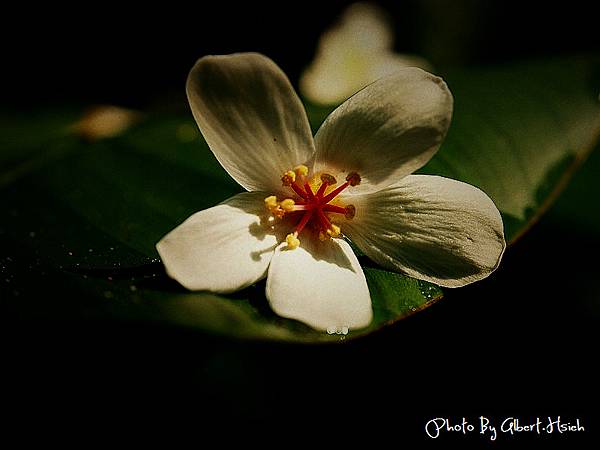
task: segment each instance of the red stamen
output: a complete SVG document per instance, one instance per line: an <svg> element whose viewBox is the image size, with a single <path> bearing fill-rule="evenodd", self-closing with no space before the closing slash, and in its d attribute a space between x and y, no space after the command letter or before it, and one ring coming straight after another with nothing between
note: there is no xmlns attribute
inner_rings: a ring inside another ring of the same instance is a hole
<svg viewBox="0 0 600 450"><path fill-rule="evenodd" d="M301 197L305 199L307 199L309 198L306 192L294 181L291 184L292 189Z"/></svg>
<svg viewBox="0 0 600 450"><path fill-rule="evenodd" d="M347 205L345 208L345 217L347 220L351 220L355 217L356 213L356 209L354 205Z"/></svg>
<svg viewBox="0 0 600 450"><path fill-rule="evenodd" d="M306 211L311 210L315 208L314 204L296 204L293 209L295 210L293 211Z"/></svg>
<svg viewBox="0 0 600 450"><path fill-rule="evenodd" d="M337 184L337 180L332 175L325 173L320 176L320 178L322 183L316 195L321 200L328 186L333 186Z"/></svg>
<svg viewBox="0 0 600 450"><path fill-rule="evenodd" d="M345 207L339 207L341 206L326 204L322 209L323 211L328 212L338 213L342 214L346 214L347 211Z"/></svg>
<svg viewBox="0 0 600 450"><path fill-rule="evenodd" d="M297 171L295 180L291 181L293 177L284 175L282 180L286 186L290 186L296 195L290 199L285 199L281 202L276 202L276 210L271 212L276 215L280 212L279 218L288 213L298 214L293 216L293 220L297 222L294 233L287 238L289 248L297 248L299 242L296 238L310 222L317 233L320 239L335 238L340 236L340 229L337 225L333 225L326 213L342 214L349 220L355 216L356 208L352 205L343 206L328 204L349 186L355 186L361 183L360 175L354 172L349 173L346 178L346 182L341 185L337 186L337 179L326 172L320 175L321 185L317 188L313 189L307 177ZM330 193L326 194L329 187L333 189Z"/></svg>
<svg viewBox="0 0 600 450"><path fill-rule="evenodd" d="M316 194L316 196L318 199L322 199L325 191L329 185L330 184L326 181L323 181L319 189Z"/></svg>
<svg viewBox="0 0 600 450"><path fill-rule="evenodd" d="M351 184L347 181L331 192L326 196L321 199L321 204L326 204L333 199L347 187Z"/></svg>
<svg viewBox="0 0 600 450"><path fill-rule="evenodd" d="M322 227L324 232L325 231L331 229L331 224L328 218L326 217L321 209L316 209L317 215Z"/></svg>
<svg viewBox="0 0 600 450"><path fill-rule="evenodd" d="M315 210L308 210L303 216L296 228L296 233L300 234L303 229L306 225L312 216L314 211Z"/></svg>
<svg viewBox="0 0 600 450"><path fill-rule="evenodd" d="M314 194L308 182L307 181L304 185L305 191L306 189L307 199L308 201L314 200Z"/></svg>

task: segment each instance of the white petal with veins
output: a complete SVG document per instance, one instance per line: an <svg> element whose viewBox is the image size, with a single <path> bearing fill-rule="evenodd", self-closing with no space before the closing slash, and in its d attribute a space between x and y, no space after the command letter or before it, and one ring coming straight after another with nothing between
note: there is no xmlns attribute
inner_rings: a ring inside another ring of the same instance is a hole
<svg viewBox="0 0 600 450"><path fill-rule="evenodd" d="M498 210L490 198L480 190L468 184L438 176L412 175L381 191L361 196L351 196L357 211L354 219L343 224L342 229L363 252L376 262L389 269L402 272L412 277L429 281L445 287L459 287L484 278L497 268L505 247L502 219Z"/></svg>
<svg viewBox="0 0 600 450"><path fill-rule="evenodd" d="M286 76L276 64L265 56L254 53L241 53L229 55L202 57L192 69L187 79L187 93L193 114L206 141L225 170L241 185L249 191L260 190L278 193L281 189L281 174L297 165L309 162L314 155L314 144L306 113L302 104Z"/></svg>
<svg viewBox="0 0 600 450"><path fill-rule="evenodd" d="M260 215L264 215L264 198L267 194L260 192L239 194L214 207L195 213L159 241L157 248L168 275L190 290L208 290L213 292L228 293L244 288L265 277L273 252L281 238Z"/></svg>
<svg viewBox="0 0 600 450"><path fill-rule="evenodd" d="M338 179L344 179L347 173L354 171L361 175L363 182L352 191L356 193L372 192L386 187L425 165L440 147L450 124L453 106L453 98L444 80L417 68L405 68L366 87L338 107L326 120L316 134L315 143L317 149L315 171L329 171Z"/></svg>
<svg viewBox="0 0 600 450"><path fill-rule="evenodd" d="M340 239L332 239L324 242L306 237L302 241L301 246L293 250L287 249L287 244L283 243L277 249L270 264L266 290L266 295L272 308L279 316L299 320L319 330L350 330L367 326L372 320L371 302L368 288L363 271L348 243Z"/></svg>

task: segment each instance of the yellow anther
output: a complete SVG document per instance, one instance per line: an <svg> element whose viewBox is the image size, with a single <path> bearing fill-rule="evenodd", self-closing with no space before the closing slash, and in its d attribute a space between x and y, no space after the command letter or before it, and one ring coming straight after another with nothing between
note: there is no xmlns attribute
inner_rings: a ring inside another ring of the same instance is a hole
<svg viewBox="0 0 600 450"><path fill-rule="evenodd" d="M294 170L295 174L299 176L307 176L307 175L309 171L308 167L304 165L299 165L294 168Z"/></svg>
<svg viewBox="0 0 600 450"><path fill-rule="evenodd" d="M284 186L288 186L296 180L296 174L294 171L288 170L290 171L285 172L282 177L281 179Z"/></svg>
<svg viewBox="0 0 600 450"><path fill-rule="evenodd" d="M300 241L297 237L297 233L295 232L287 235L286 238L287 247L288 249L293 250L299 247L300 243Z"/></svg>
<svg viewBox="0 0 600 450"><path fill-rule="evenodd" d="M277 197L272 195L272 196L267 197L264 199L265 205L269 210L273 208L277 207Z"/></svg>
<svg viewBox="0 0 600 450"><path fill-rule="evenodd" d="M285 199L282 201L280 203L281 208L286 212L292 212L294 209L295 202L293 199L289 198L287 199Z"/></svg>
<svg viewBox="0 0 600 450"><path fill-rule="evenodd" d="M334 238L337 237L339 237L341 233L341 231L340 227L334 224L332 224L330 229L327 230L327 235Z"/></svg>
<svg viewBox="0 0 600 450"><path fill-rule="evenodd" d="M322 231L319 231L319 235L318 236L320 241L324 241L330 238L329 237L329 236Z"/></svg>
<svg viewBox="0 0 600 450"><path fill-rule="evenodd" d="M270 196L264 199L264 200L266 208L269 210L272 215L276 217L281 218L285 215L285 211L281 208L280 203L277 202L277 200L276 196Z"/></svg>

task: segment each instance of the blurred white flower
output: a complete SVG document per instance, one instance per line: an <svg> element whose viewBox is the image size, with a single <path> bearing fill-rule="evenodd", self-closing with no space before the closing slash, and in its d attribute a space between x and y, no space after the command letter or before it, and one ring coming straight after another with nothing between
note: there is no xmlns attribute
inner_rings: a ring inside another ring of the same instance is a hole
<svg viewBox="0 0 600 450"><path fill-rule="evenodd" d="M303 95L314 104L338 104L370 83L403 67L417 67L427 70L432 69L427 61L417 56L397 54L393 52L394 33L386 18L385 14L381 9L370 3L355 3L348 8L332 28L324 32L320 39L314 60L301 76L300 89Z"/></svg>

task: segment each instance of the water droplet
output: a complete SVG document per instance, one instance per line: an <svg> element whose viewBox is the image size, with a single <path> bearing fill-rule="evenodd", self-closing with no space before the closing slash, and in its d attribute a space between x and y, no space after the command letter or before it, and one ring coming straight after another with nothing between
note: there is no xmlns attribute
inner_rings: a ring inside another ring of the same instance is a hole
<svg viewBox="0 0 600 450"><path fill-rule="evenodd" d="M341 334L346 335L348 334L349 330L349 328L345 326L341 328Z"/></svg>
<svg viewBox="0 0 600 450"><path fill-rule="evenodd" d="M137 287L134 285L130 285L130 290L133 292L137 291Z"/></svg>
<svg viewBox="0 0 600 450"><path fill-rule="evenodd" d="M113 280L112 276L109 276L107 277L108 281L113 281Z"/></svg>
<svg viewBox="0 0 600 450"><path fill-rule="evenodd" d="M336 333L336 327L334 326L332 327L328 327L327 329L327 333L331 335Z"/></svg>
<svg viewBox="0 0 600 450"><path fill-rule="evenodd" d="M438 291L436 286L423 281L418 280L418 285L420 292L425 298L429 300L433 298L434 298L435 293L436 295Z"/></svg>
<svg viewBox="0 0 600 450"><path fill-rule="evenodd" d="M114 247L109 247L110 252L111 251L114 251Z"/></svg>
<svg viewBox="0 0 600 450"><path fill-rule="evenodd" d="M110 291L105 291L104 293L104 297L108 299L114 298L114 294Z"/></svg>
<svg viewBox="0 0 600 450"><path fill-rule="evenodd" d="M73 256L73 252L71 251L69 251L68 254L69 256Z"/></svg>
<svg viewBox="0 0 600 450"><path fill-rule="evenodd" d="M89 250L88 248L88 252L91 252L89 253L93 252L93 250L91 247Z"/></svg>

